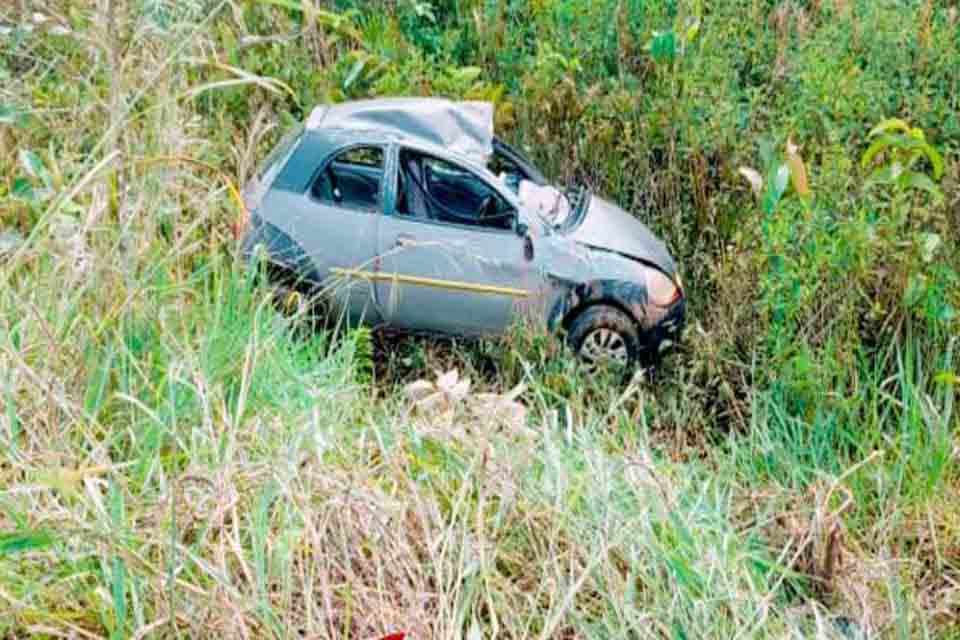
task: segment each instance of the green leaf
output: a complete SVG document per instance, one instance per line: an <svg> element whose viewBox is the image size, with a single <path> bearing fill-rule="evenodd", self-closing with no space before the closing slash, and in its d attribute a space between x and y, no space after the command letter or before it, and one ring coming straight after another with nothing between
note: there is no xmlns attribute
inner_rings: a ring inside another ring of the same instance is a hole
<svg viewBox="0 0 960 640"><path fill-rule="evenodd" d="M125 506L123 493L113 485L111 483L109 495L110 512L114 523L121 530L125 525Z"/></svg>
<svg viewBox="0 0 960 640"><path fill-rule="evenodd" d="M36 202L37 198L31 182L27 178L19 177L14 180L12 187L11 194L14 198L24 201L31 202Z"/></svg>
<svg viewBox="0 0 960 640"><path fill-rule="evenodd" d="M944 323L951 323L957 316L957 312L950 304L944 304L939 307L936 317L937 320Z"/></svg>
<svg viewBox="0 0 960 640"><path fill-rule="evenodd" d="M937 185L925 174L917 172L905 172L897 178L897 183L900 188L905 189L911 188L925 191L931 195L937 202L944 200L944 195Z"/></svg>
<svg viewBox="0 0 960 640"><path fill-rule="evenodd" d="M49 532L43 531L24 531L8 534L0 534L0 557L2 557L28 551L44 549L52 545L55 541L53 537Z"/></svg>
<svg viewBox="0 0 960 640"><path fill-rule="evenodd" d="M20 162L30 177L39 178L42 171L44 171L44 166L42 161L36 153L27 149L21 149L19 153Z"/></svg>
<svg viewBox="0 0 960 640"><path fill-rule="evenodd" d="M776 145L773 139L764 135L759 142L759 154L760 156L762 169L769 172L772 165L775 161Z"/></svg>
<svg viewBox="0 0 960 640"><path fill-rule="evenodd" d="M651 52L652 56L657 63L662 64L670 63L675 59L676 53L676 36L672 30L661 32L654 32L654 36L651 45Z"/></svg>
<svg viewBox="0 0 960 640"><path fill-rule="evenodd" d="M686 632L681 625L677 622L673 622L671 628L671 633L673 640L688 640L689 637Z"/></svg>
<svg viewBox="0 0 960 640"><path fill-rule="evenodd" d="M771 270L774 274L781 275L786 271L786 263L782 255L776 254L771 254L768 258L769 265Z"/></svg>
<svg viewBox="0 0 960 640"><path fill-rule="evenodd" d="M473 81L480 77L482 71L481 67L471 66L462 67L455 70L453 75L457 80L467 82Z"/></svg>
<svg viewBox="0 0 960 640"><path fill-rule="evenodd" d="M906 146L908 139L902 136L896 136L887 134L882 136L873 142L861 157L861 167L866 169L877 155L891 148L902 149Z"/></svg>
<svg viewBox="0 0 960 640"><path fill-rule="evenodd" d="M126 574L125 565L121 557L115 555L112 563L111 590L116 624L111 634L111 638L124 638L127 619L126 586Z"/></svg>
<svg viewBox="0 0 960 640"><path fill-rule="evenodd" d="M772 214L776 209L786 190L790 176L789 166L785 163L778 166L772 176L768 177L766 182L767 188L763 201L762 206L763 211L768 214Z"/></svg>
<svg viewBox="0 0 960 640"><path fill-rule="evenodd" d="M901 131L905 133L910 132L910 127L904 120L896 118L890 118L882 121L873 128L868 135L868 138L872 138L882 133L890 131Z"/></svg>
<svg viewBox="0 0 960 640"><path fill-rule="evenodd" d="M882 152L892 149L903 151L916 151L926 157L932 165L934 179L940 179L944 171L944 162L940 153L925 141L906 136L885 134L874 141L861 157L861 165L865 170L876 156Z"/></svg>
<svg viewBox="0 0 960 640"><path fill-rule="evenodd" d="M27 149L21 149L19 153L19 159L21 164L28 175L33 178L41 180L45 186L49 187L51 184L51 179L43 161L37 153Z"/></svg>
<svg viewBox="0 0 960 640"><path fill-rule="evenodd" d="M112 558L111 589L116 624L111 633L111 638L124 638L127 624L127 605L126 568L122 556L116 555ZM112 523L118 533L122 533L125 529L125 503L123 494L116 484L111 483L109 489L109 506Z"/></svg>
<svg viewBox="0 0 960 640"><path fill-rule="evenodd" d="M876 169L869 177L865 186L868 188L875 185L888 185L893 183L903 168L896 165L891 165Z"/></svg>
<svg viewBox="0 0 960 640"><path fill-rule="evenodd" d="M933 147L926 142L922 142L921 146L932 166L934 179L939 180L942 176L944 172L944 161L941 154Z"/></svg>
<svg viewBox="0 0 960 640"><path fill-rule="evenodd" d="M343 85L343 89L346 90L355 82L363 71L367 62L366 58L360 58L354 65L351 71L345 80Z"/></svg>
<svg viewBox="0 0 960 640"><path fill-rule="evenodd" d="M897 160L886 165L878 167L871 175L869 180L882 184L894 184L897 180L904 172L904 165Z"/></svg>
<svg viewBox="0 0 960 640"><path fill-rule="evenodd" d="M943 384L953 386L960 386L960 376L951 371L941 371L934 377L934 381L939 384Z"/></svg>

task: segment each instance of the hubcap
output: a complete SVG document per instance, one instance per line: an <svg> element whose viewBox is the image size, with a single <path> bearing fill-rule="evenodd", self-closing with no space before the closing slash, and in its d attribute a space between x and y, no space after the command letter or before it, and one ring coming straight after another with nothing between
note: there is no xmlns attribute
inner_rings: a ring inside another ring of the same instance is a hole
<svg viewBox="0 0 960 640"><path fill-rule="evenodd" d="M628 351L626 342L621 334L614 330L607 328L596 328L586 335L579 349L579 355L589 372L595 372L602 366L612 364L624 366L628 363Z"/></svg>

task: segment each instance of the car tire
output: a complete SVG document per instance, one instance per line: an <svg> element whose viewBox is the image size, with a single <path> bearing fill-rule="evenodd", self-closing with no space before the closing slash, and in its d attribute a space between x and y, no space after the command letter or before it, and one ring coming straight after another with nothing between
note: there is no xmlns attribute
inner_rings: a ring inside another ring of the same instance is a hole
<svg viewBox="0 0 960 640"><path fill-rule="evenodd" d="M637 323L627 314L620 309L607 305L596 305L587 308L576 316L569 325L566 340L588 371L594 372L611 363L623 368L627 372L631 371L640 363L642 348Z"/></svg>

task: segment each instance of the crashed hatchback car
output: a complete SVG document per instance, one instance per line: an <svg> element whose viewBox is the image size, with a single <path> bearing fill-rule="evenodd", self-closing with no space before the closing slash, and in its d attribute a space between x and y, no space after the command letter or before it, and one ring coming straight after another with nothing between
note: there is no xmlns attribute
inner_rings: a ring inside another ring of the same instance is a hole
<svg viewBox="0 0 960 640"><path fill-rule="evenodd" d="M567 341L591 369L607 362L630 366L655 359L664 348L677 340L684 321L685 296L677 268L665 246L637 218L583 188L555 189L521 154L494 136L492 104L419 98L370 100L316 107L306 122L289 133L270 154L243 191L249 219L242 251L249 258L267 253L267 273L274 283L307 294L323 292L349 320L407 331L472 336L501 334L520 319L533 320L545 329L566 331Z"/></svg>

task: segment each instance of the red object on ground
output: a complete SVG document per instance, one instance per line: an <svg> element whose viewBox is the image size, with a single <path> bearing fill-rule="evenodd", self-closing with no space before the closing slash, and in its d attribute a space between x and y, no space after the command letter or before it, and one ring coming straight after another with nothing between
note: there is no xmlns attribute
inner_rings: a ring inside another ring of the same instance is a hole
<svg viewBox="0 0 960 640"><path fill-rule="evenodd" d="M385 636L382 640L405 640L406 635L403 631L399 633L396 633Z"/></svg>

